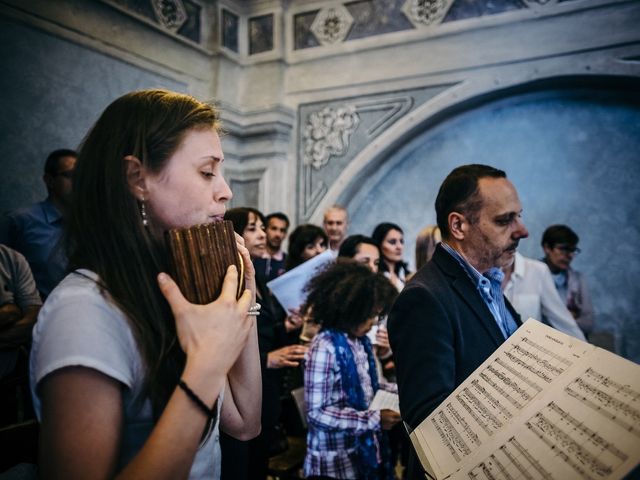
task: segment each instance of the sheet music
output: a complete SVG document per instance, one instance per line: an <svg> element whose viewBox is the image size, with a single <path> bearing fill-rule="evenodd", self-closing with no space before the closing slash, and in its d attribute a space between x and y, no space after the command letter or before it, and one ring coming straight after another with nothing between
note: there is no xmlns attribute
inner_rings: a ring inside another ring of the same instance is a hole
<svg viewBox="0 0 640 480"><path fill-rule="evenodd" d="M428 473L439 479L454 474L455 478L476 479L550 479L583 478L590 480L621 477L621 472L629 471L640 459L640 367L611 353L575 339L534 320L529 320L438 407L411 435L421 461Z"/></svg>
<svg viewBox="0 0 640 480"><path fill-rule="evenodd" d="M534 340L537 326L529 323L523 326L470 377L414 432L424 439L435 436L440 442L431 442L429 447L443 472L453 472L464 459L475 451L506 425L550 385L559 378L579 360L584 352L579 348L571 348L577 341L563 334L553 331L553 341ZM569 351L579 350L567 355L567 346Z"/></svg>
<svg viewBox="0 0 640 480"><path fill-rule="evenodd" d="M622 478L640 461L640 379L638 366L607 352L597 350L586 366L565 381L551 399L540 402L540 407L525 416L524 423L503 439L489 454L478 455L478 460L473 459L471 468L462 470L453 478L462 479L558 479L579 478L587 480L614 479ZM622 383L615 378L623 378Z"/></svg>
<svg viewBox="0 0 640 480"><path fill-rule="evenodd" d="M640 461L640 367L615 355L577 340L533 320L526 323L482 365L412 433L412 439L425 449L419 455L424 464L437 479L453 474L456 479L555 479L582 478L588 480L619 478Z"/></svg>
<svg viewBox="0 0 640 480"><path fill-rule="evenodd" d="M299 308L304 302L306 298L304 288L308 282L320 269L324 267L330 262L334 261L336 253L330 250L326 251L316 256L283 274L266 284L282 306L286 311Z"/></svg>
<svg viewBox="0 0 640 480"><path fill-rule="evenodd" d="M380 389L378 389L369 407L370 410L377 410L388 409L392 410L396 412L400 412L399 403L399 399L398 394L390 392Z"/></svg>

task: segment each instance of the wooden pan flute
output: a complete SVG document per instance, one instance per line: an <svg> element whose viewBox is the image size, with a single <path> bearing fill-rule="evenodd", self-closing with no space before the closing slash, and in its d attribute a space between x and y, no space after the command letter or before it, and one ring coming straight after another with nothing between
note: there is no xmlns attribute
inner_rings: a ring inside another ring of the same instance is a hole
<svg viewBox="0 0 640 480"><path fill-rule="evenodd" d="M224 221L199 225L188 228L168 230L165 234L165 238L170 255L170 268L172 268L172 275L186 299L195 304L208 304L217 298L220 294L225 274L229 265L236 265L239 276L238 289L235 296L239 297L244 290L244 267L243 260L237 249L232 221Z"/></svg>

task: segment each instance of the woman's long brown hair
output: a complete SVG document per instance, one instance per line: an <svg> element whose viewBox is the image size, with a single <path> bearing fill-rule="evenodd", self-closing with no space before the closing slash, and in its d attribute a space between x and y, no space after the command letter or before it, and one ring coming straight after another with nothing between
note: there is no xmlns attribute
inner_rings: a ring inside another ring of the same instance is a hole
<svg viewBox="0 0 640 480"><path fill-rule="evenodd" d="M135 336L146 370L145 392L149 395L156 418L160 415L184 368L185 358L176 336L175 323L168 304L157 286L156 275L167 268L166 254L162 240L153 237L142 224L138 201L129 190L124 157L134 155L151 173L161 172L187 132L192 129L219 128L219 118L215 108L190 96L162 90L143 90L122 96L109 105L83 141L74 175L73 200L66 226L70 265L71 269L86 268L98 273L105 298L116 303L126 316Z"/></svg>

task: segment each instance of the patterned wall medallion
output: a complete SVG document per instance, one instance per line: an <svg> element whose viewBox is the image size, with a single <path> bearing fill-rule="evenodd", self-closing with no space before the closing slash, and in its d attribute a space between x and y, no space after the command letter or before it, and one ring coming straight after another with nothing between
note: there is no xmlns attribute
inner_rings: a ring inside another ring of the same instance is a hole
<svg viewBox="0 0 640 480"><path fill-rule="evenodd" d="M412 23L417 27L423 26L436 25L442 22L442 21L453 2L453 0L407 0L404 5L403 10Z"/></svg>
<svg viewBox="0 0 640 480"><path fill-rule="evenodd" d="M353 23L353 18L347 9L341 3L334 6L326 7L319 11L311 26L311 30L322 45L330 45L341 42L345 39Z"/></svg>
<svg viewBox="0 0 640 480"><path fill-rule="evenodd" d="M176 32L180 29L187 19L186 11L182 1L180 0L152 0L151 2L157 18L161 25L162 25L169 30Z"/></svg>

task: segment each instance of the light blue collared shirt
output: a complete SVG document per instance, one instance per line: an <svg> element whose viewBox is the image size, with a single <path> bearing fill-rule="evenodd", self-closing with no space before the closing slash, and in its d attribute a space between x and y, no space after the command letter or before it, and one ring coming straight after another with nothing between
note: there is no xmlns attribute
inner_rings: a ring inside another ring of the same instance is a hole
<svg viewBox="0 0 640 480"><path fill-rule="evenodd" d="M516 331L518 327L513 317L506 307L501 287L502 282L504 278L504 274L500 268L493 267L483 274L479 272L470 264L455 250L443 241L442 246L453 258L457 260L479 292L481 297L493 316L504 337L507 338Z"/></svg>
<svg viewBox="0 0 640 480"><path fill-rule="evenodd" d="M65 274L68 261L61 244L62 228L62 215L48 198L29 207L10 212L0 221L0 242L18 251L27 259L36 283L37 288L44 300L56 285L61 281Z"/></svg>

